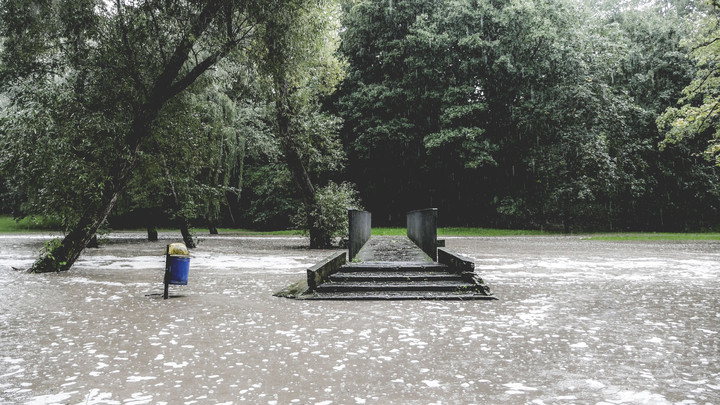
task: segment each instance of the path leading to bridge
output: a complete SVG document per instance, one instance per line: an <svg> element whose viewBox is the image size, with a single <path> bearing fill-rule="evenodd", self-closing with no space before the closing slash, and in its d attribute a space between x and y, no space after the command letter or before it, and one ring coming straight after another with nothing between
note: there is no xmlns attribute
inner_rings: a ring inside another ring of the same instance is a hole
<svg viewBox="0 0 720 405"><path fill-rule="evenodd" d="M406 236L372 236L358 253L353 261L342 266L309 294L300 297L306 299L343 300L416 300L421 299L444 300L462 300L495 299L473 269L473 263L463 268L434 261Z"/></svg>

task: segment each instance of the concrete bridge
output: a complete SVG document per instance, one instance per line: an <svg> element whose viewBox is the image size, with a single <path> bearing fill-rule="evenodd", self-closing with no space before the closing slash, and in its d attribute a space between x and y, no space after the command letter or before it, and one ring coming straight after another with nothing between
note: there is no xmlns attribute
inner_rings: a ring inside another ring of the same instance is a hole
<svg viewBox="0 0 720 405"><path fill-rule="evenodd" d="M407 217L407 236L371 236L371 213L363 211L349 211L349 252L338 252L307 270L307 280L294 284L275 295L292 298L315 300L410 300L426 299L439 300L487 300L496 299L475 271L473 262L444 248L444 243L437 240L437 208L408 212Z"/></svg>

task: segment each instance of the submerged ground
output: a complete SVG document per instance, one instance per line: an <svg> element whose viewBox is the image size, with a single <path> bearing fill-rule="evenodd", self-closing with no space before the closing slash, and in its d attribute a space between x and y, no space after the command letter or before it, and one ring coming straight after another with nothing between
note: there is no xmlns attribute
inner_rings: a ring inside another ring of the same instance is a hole
<svg viewBox="0 0 720 405"><path fill-rule="evenodd" d="M350 302L298 301L272 297L272 293L303 277L305 269L331 252L305 250L306 239L295 237L205 237L192 255L189 286L171 287L171 300L161 299L164 245L180 235L168 235L159 243L144 242L140 234L111 234L107 245L87 252L73 270L64 274L33 275L11 269L28 267L47 237L31 235L0 236L0 398L0 403L62 404L237 403L299 404L448 403L568 404L573 403L720 404L720 242L601 242L569 237L447 238L447 248L471 257L499 300L462 302Z"/></svg>

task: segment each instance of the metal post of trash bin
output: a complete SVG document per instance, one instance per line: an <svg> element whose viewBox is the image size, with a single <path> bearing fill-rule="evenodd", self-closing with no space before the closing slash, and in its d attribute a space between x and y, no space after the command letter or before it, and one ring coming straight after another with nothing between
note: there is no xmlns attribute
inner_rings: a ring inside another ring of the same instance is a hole
<svg viewBox="0 0 720 405"><path fill-rule="evenodd" d="M170 245L166 246L165 262L164 285L164 290L163 297L164 299L168 299L169 293L169 289L170 267L170 255L169 253L170 249Z"/></svg>
<svg viewBox="0 0 720 405"><path fill-rule="evenodd" d="M166 259L164 279L164 288L163 299L169 299L169 285L187 285L189 269L189 252L186 246L181 243L175 243L166 246Z"/></svg>

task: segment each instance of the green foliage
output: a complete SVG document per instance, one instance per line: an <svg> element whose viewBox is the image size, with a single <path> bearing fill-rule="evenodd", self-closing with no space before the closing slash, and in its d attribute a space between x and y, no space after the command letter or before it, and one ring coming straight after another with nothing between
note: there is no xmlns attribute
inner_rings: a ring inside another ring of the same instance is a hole
<svg viewBox="0 0 720 405"><path fill-rule="evenodd" d="M348 210L355 210L362 209L357 198L357 192L351 184L347 183L343 183L337 184L332 182L318 190L316 195L317 203L317 212L311 213L314 215L309 215L301 209L294 218L294 222L298 228L305 229L309 229L313 227L319 230L322 234L327 235L331 238L348 239ZM317 222L313 224L306 223L307 218L312 218Z"/></svg>
<svg viewBox="0 0 720 405"><path fill-rule="evenodd" d="M35 268L39 268L58 271L67 265L65 258L57 254L62 245L62 239L58 238L53 238L45 243L44 247L41 250L39 258L36 261L33 266Z"/></svg>
<svg viewBox="0 0 720 405"><path fill-rule="evenodd" d="M245 187L243 194L243 222L258 229L285 229L291 226L290 218L297 212L297 208L300 204L294 197L292 191L292 182L286 167L280 163L273 164L253 161L248 163L244 179Z"/></svg>
<svg viewBox="0 0 720 405"><path fill-rule="evenodd" d="M671 0L664 2L578 2L565 0L488 2L468 0L384 2L378 0L346 3L341 50L349 62L349 72L333 105L344 120L341 136L349 154L349 179L358 185L362 199L379 223L400 223L406 211L425 206L437 206L448 223L565 229L693 227L720 219L716 213L718 171L695 159L689 147L679 146L662 151L657 146L662 137L655 124L656 117L675 101L696 70L684 56L683 41L690 33L701 9L697 3Z"/></svg>
<svg viewBox="0 0 720 405"><path fill-rule="evenodd" d="M661 131L666 131L666 136L661 145L674 144L698 136L709 140L708 145L704 152L707 157L720 166L720 6L716 2L710 2L711 8L694 38L689 41L692 48L689 55L696 64L698 69L692 82L684 88L682 96L678 101L679 107L670 107L656 120Z"/></svg>
<svg viewBox="0 0 720 405"><path fill-rule="evenodd" d="M222 209L227 207L228 199L239 196L242 183L245 142L238 110L235 104L219 87L212 76L195 84L189 90L169 103L157 120L154 133L148 140L147 152L143 153L134 183L129 192L134 208L166 207L166 216L171 219L183 218L197 222L218 222L222 214Z"/></svg>
<svg viewBox="0 0 720 405"><path fill-rule="evenodd" d="M14 101L0 116L0 145L3 151L0 161L0 170L7 174L6 186L14 200L13 209L20 216L28 214L47 216L58 216L66 229L79 220L81 215L99 204L108 179L116 168L112 163L121 158L123 149L117 143L118 139L112 119L102 112L91 110L78 102L71 83L38 80L25 82L9 91L9 95Z"/></svg>

